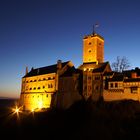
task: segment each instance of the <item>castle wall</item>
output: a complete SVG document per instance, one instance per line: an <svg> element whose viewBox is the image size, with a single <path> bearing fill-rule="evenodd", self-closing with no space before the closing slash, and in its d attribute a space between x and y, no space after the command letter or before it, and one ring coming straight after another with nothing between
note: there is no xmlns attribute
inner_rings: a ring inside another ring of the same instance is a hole
<svg viewBox="0 0 140 140"><path fill-rule="evenodd" d="M56 74L54 73L50 73L52 74L47 74L35 76L22 78L22 82L21 97L21 103L24 107L25 110L32 110L42 108L49 108L51 103L51 97L54 92L56 92Z"/></svg>
<svg viewBox="0 0 140 140"><path fill-rule="evenodd" d="M45 93L28 93L24 94L21 94L20 100L21 98L21 104L23 105L23 109L26 110L34 110L42 108L49 108L51 103L51 99L52 93L47 94Z"/></svg>
<svg viewBox="0 0 140 140"><path fill-rule="evenodd" d="M59 86L58 90L59 89L57 94L56 95L57 101L57 105L56 103L57 108L65 109L68 108L77 101L80 100L81 100L82 97L79 92L79 82L77 78L77 77L72 76L70 77L60 77L59 80Z"/></svg>
<svg viewBox="0 0 140 140"><path fill-rule="evenodd" d="M103 97L105 101L109 101L122 100L129 99L137 101L140 101L140 92L138 93L131 93L130 90L124 90L124 92L121 90L116 91L108 90L104 90L103 95Z"/></svg>

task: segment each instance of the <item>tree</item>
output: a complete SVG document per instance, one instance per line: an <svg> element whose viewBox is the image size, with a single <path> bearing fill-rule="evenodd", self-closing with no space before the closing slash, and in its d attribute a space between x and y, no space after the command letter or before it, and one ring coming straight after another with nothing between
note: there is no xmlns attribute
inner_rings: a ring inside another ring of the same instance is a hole
<svg viewBox="0 0 140 140"><path fill-rule="evenodd" d="M117 72L121 72L128 69L130 66L130 64L127 58L124 56L123 57L117 56L116 61L112 63L112 69Z"/></svg>

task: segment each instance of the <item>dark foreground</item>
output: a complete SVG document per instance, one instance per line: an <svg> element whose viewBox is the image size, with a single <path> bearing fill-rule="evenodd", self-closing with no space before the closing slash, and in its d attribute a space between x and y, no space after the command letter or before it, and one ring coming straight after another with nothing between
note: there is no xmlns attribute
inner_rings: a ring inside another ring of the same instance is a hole
<svg viewBox="0 0 140 140"><path fill-rule="evenodd" d="M4 139L20 139L29 140L40 139L38 140L44 139L48 140L49 139L63 139L70 140L74 139L81 140L99 140L103 139L107 140L134 139L140 139L140 103L132 101L110 102L104 102L100 101L96 103L89 101L87 102L81 101L75 104L69 109L64 111L60 110L53 109L46 112L34 113L20 113L18 117L17 114L12 114L7 106L13 106L14 101L6 101L1 102L0 103L0 136L4 136L3 140ZM2 104L4 105L5 102L5 106L1 105Z"/></svg>

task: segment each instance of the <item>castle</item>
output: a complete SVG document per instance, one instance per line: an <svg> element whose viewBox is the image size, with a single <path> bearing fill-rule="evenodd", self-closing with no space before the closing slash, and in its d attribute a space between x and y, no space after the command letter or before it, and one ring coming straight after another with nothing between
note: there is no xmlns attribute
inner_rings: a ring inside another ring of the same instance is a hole
<svg viewBox="0 0 140 140"><path fill-rule="evenodd" d="M20 98L20 102L24 110L29 110L46 109L51 107L55 107L64 109L68 108L77 101L84 99L86 100L90 98L94 101L98 101L101 98L106 101L111 101L129 99L140 101L140 69L138 68L132 70L124 71L120 73L112 71L109 62L104 62L104 38L98 34L94 33L88 35L83 38L83 63L76 69L71 61L63 62L59 59L56 64L44 67L34 69L33 67L29 72L26 67L26 74L22 78L22 82Z"/></svg>

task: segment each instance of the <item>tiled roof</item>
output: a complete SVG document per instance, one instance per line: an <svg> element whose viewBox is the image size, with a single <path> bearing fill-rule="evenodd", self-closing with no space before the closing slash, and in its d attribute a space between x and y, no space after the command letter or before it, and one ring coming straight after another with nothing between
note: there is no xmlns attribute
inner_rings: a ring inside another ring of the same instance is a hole
<svg viewBox="0 0 140 140"><path fill-rule="evenodd" d="M115 73L112 71L110 72L106 72L102 75L105 76L111 76Z"/></svg>
<svg viewBox="0 0 140 140"><path fill-rule="evenodd" d="M116 76L112 76L114 77L107 80L110 81L114 82L117 81L115 82L119 81L123 81L124 78L123 75L120 75Z"/></svg>
<svg viewBox="0 0 140 140"><path fill-rule="evenodd" d="M68 68L61 76L61 77L65 77L72 76L72 74L76 73L76 70L74 66L72 67L68 66Z"/></svg>
<svg viewBox="0 0 140 140"><path fill-rule="evenodd" d="M99 72L103 72L105 69L108 63L109 62L104 62L106 63L99 63L99 65L98 66L94 68L92 72L94 73Z"/></svg>
<svg viewBox="0 0 140 140"><path fill-rule="evenodd" d="M80 64L79 69L88 68L86 69L91 68L94 70L92 72L94 73L103 72L108 64L109 64L109 62L99 63L98 64L95 62L92 62L88 63L83 63L83 65L81 65Z"/></svg>
<svg viewBox="0 0 140 140"><path fill-rule="evenodd" d="M124 82L140 82L140 78L127 78L129 79L124 79Z"/></svg>
<svg viewBox="0 0 140 140"><path fill-rule="evenodd" d="M53 64L55 65L45 66L47 67L42 67L34 69L33 69L24 76L25 77L29 77L33 76L46 74L51 73L56 73L57 71L57 64ZM69 61L62 63L62 67L64 67Z"/></svg>

